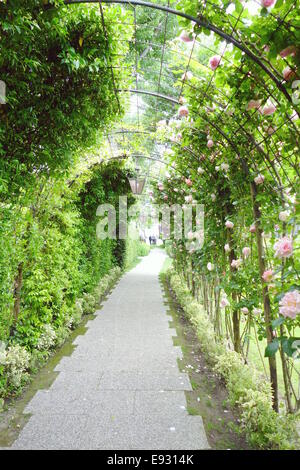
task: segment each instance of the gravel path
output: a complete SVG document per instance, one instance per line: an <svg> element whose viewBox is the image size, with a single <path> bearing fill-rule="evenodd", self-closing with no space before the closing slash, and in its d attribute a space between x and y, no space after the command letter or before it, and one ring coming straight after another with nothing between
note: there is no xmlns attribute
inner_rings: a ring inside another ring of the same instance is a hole
<svg viewBox="0 0 300 470"><path fill-rule="evenodd" d="M169 327L169 322L158 277L165 258L162 250L153 250L139 265L123 277L93 321L86 324L89 328L84 336L80 336L75 340L76 348L71 356L63 358L56 368L60 373L50 389L38 391L24 411L33 414L12 447L18 449L110 449L114 450L147 449L151 450L170 449L184 450L207 449L208 445L201 417L189 415L186 409L185 391L192 390L188 375L179 371L177 359L181 357L181 349L174 346L172 338L177 333Z"/></svg>

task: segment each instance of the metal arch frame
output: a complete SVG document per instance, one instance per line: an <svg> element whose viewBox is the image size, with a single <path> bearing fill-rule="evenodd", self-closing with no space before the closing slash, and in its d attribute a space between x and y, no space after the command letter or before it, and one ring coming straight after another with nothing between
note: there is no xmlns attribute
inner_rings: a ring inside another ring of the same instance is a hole
<svg viewBox="0 0 300 470"><path fill-rule="evenodd" d="M126 92L131 93L142 94L147 95L166 100L174 104L179 104L179 101L175 98L155 92L139 89L118 89L115 91L120 92Z"/></svg>
<svg viewBox="0 0 300 470"><path fill-rule="evenodd" d="M205 119L207 123L213 126L217 130L233 149L238 156L240 156L238 148L236 146L228 137L218 126L207 119ZM140 134L149 135L151 139L154 133L154 132L135 130L129 130L124 133ZM248 163L243 159L241 159L241 162L244 173L247 174L249 173ZM181 149L186 151L198 160L198 156L188 147L185 147ZM278 176L275 172L276 179L273 175L273 179L276 185L279 190L281 189L280 180L278 180ZM109 134L110 135L119 134L123 134L124 131L120 130L121 131L115 131ZM265 152L260 149L260 153L266 158ZM176 142L172 142L172 145L181 145ZM252 139L252 142L256 148L258 147L256 142L254 143ZM267 169L271 174L270 168ZM268 159L266 160L270 163ZM176 171L178 171L177 169L176 167Z"/></svg>
<svg viewBox="0 0 300 470"><path fill-rule="evenodd" d="M247 55L247 56L264 70L267 75L273 80L279 90L282 92L289 102L293 104L291 97L282 83L266 65L251 51L237 40L209 22L185 13L181 11L173 9L169 7L139 0L101 0L101 2L98 0L66 0L63 2L67 5L86 3L101 3L114 4L114 3L155 9L187 19L201 27L205 28L215 33L226 41L231 43Z"/></svg>
<svg viewBox="0 0 300 470"><path fill-rule="evenodd" d="M97 161L92 163L92 165L88 165L86 169L90 170L92 168L95 166L100 165L116 160L126 160L130 158L140 158L149 160L163 164L177 171L180 175L185 176L183 173L172 165L160 159L154 158L153 159L151 155L160 155L158 154L152 154L149 156L142 154L132 154L128 155L120 155L116 156L114 155L108 158L101 158L101 159ZM73 179L73 180L69 182L69 186L72 186L74 182L81 174L82 173L78 173ZM158 178L148 174L149 175L143 175L147 178L148 177L158 180Z"/></svg>
<svg viewBox="0 0 300 470"><path fill-rule="evenodd" d="M246 131L243 127L239 126L241 131L245 136L253 145L259 153L264 156L265 162L267 161L272 169L271 171L275 173L276 179L274 178L279 190L281 185L277 174L270 162L269 158L261 148L259 144L255 141L254 137ZM239 157L239 150L234 142L213 122L203 116L201 116L208 124L215 128L215 129L228 143L233 149ZM149 92L144 90L133 90L129 89L127 90L116 90L121 92L122 91L126 92L146 94L152 96L164 99L172 102L173 103L180 104L177 100L171 97L153 92ZM244 162L244 172L248 173L246 162ZM117 132L123 134L124 131ZM133 133L137 133L137 131L131 131ZM128 134L130 131L126 131ZM152 134L149 131L148 134ZM270 171L270 168L267 169Z"/></svg>

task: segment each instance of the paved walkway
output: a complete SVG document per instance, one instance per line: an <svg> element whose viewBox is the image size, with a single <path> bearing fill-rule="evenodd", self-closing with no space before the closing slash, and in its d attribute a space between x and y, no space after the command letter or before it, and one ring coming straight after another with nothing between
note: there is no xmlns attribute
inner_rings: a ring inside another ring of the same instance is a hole
<svg viewBox="0 0 300 470"><path fill-rule="evenodd" d="M74 340L77 347L71 356L63 358L56 368L60 373L50 389L38 391L24 411L33 414L13 445L14 449L110 449L114 450L145 449L153 450L166 449L192 450L208 448L206 437L201 417L188 415L184 391L192 389L187 375L178 370L177 359L182 356L180 348L173 345L172 337L177 333L168 327L170 319L167 315L158 278L165 256L160 250L155 250L134 269L123 277L93 321L87 324L89 328L85 335Z"/></svg>

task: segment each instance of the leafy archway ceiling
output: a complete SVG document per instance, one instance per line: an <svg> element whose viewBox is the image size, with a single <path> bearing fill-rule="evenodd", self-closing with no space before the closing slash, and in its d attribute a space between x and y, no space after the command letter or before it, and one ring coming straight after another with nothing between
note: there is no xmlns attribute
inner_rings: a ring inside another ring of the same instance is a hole
<svg viewBox="0 0 300 470"><path fill-rule="evenodd" d="M91 0L69 0L66 4L99 3L104 27L110 28L105 19L105 10L112 3L127 11L126 25L131 33L129 39L118 38L118 42L128 41L128 52L126 56L119 54L117 43L112 46L112 54L120 61L117 67L112 68L112 74L116 73L116 68L129 73L126 86L115 89L116 99L121 102L126 111L120 122L106 133L112 157L127 155L139 155L141 160L154 154L164 159L166 146L180 145L175 134L164 135L164 146L159 144L157 138L157 123L163 121L176 123L178 109L185 99L189 101L191 118L187 120L191 140L198 138L200 123L218 134L221 150L228 147L239 156L241 145L247 146L247 153L258 152L270 172L275 171L274 162L280 166L280 148L283 135L289 137L289 141L294 143L287 153L290 162L297 171L298 132L295 122L297 108L293 102L291 84L283 79L282 70L288 61L279 57L270 37L285 46L287 36L293 43L293 37L299 30L300 22L296 15L297 2L286 1L283 9L281 0L276 1L280 10L275 8L268 12L267 19L261 11L261 3L255 0L244 2L199 2L188 0L174 1L170 0L156 1L151 3L134 0L130 2L125 0L95 2ZM281 109L282 118L267 133L264 125L259 125L259 109L250 110L242 99L248 88L253 89L253 99L260 97L263 104L271 102ZM209 59L216 54L221 58L221 65L213 70L209 65ZM180 40L179 36L184 28L193 40ZM240 108L236 114L237 96L241 101ZM115 21L124 23L122 14L119 19L116 15ZM274 28L274 34L262 28ZM184 151L191 152L190 148L182 145ZM267 37L270 44L264 44ZM259 20L261 28L257 27Z"/></svg>

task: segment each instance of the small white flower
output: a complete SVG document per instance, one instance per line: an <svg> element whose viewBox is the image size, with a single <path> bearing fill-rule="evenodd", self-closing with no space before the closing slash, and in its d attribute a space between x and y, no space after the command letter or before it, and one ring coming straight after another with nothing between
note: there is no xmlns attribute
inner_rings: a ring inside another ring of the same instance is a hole
<svg viewBox="0 0 300 470"><path fill-rule="evenodd" d="M207 269L210 271L213 271L214 270L214 266L210 261L207 265Z"/></svg>
<svg viewBox="0 0 300 470"><path fill-rule="evenodd" d="M289 211L281 211L279 214L279 220L283 222L286 222L288 220L290 213L289 215Z"/></svg>

